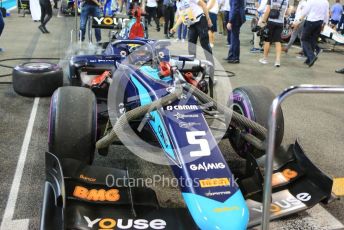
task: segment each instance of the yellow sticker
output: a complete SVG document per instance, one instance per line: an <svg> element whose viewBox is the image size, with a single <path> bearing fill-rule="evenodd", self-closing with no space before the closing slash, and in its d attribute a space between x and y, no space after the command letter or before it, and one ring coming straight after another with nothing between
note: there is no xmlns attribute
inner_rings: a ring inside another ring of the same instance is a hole
<svg viewBox="0 0 344 230"><path fill-rule="evenodd" d="M230 181L229 178L212 178L214 179L210 179L200 180L200 182L201 188L216 187L224 186L228 186L230 185Z"/></svg>

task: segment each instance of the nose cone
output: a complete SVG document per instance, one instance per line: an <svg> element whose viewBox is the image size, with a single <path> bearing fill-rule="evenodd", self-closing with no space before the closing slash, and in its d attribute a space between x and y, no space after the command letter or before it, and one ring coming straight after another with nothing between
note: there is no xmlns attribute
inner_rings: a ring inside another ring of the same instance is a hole
<svg viewBox="0 0 344 230"><path fill-rule="evenodd" d="M219 202L212 199L202 196L190 193L183 193L183 197L194 220L200 229L205 230L242 230L246 229L249 219L249 211L246 204L245 200L238 189L229 199L224 202Z"/></svg>

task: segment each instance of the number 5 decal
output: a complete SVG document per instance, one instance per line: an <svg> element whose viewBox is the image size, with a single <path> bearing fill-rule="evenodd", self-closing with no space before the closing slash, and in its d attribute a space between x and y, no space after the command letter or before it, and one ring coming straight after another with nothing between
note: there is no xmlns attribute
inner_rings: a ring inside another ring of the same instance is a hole
<svg viewBox="0 0 344 230"><path fill-rule="evenodd" d="M191 157L197 157L208 156L211 154L208 142L206 139L196 139L197 136L205 136L207 132L203 131L190 131L185 133L189 144L196 144L200 146L200 150L198 151L191 151L190 154Z"/></svg>

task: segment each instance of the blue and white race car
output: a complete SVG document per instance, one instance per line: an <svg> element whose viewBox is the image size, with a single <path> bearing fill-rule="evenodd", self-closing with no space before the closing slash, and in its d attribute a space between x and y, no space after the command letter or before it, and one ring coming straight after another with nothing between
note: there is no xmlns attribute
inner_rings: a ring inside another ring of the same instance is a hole
<svg viewBox="0 0 344 230"><path fill-rule="evenodd" d="M190 56L170 56L167 41L142 40L118 40L110 44L102 55L85 56L74 56L70 62L70 79L73 86L61 87L53 95L51 101L49 131L49 150L46 154L46 179L40 229L203 229L207 230L244 229L260 224L262 209L262 196L264 172L264 157L267 115L274 96L269 90L262 86L241 87L228 94L234 104L230 107L219 103L208 95L209 89L207 63ZM160 207L154 191L148 188L114 185L109 187L107 177L130 179L130 169L109 168L92 165L96 148L99 154L106 155L110 145L123 143L134 136L138 136L142 142L157 146L164 154L176 178L194 182L179 186L186 208L172 208ZM275 219L308 209L318 203L331 201L332 179L321 172L306 156L300 144L297 142L286 150L280 150L275 159L272 189L271 219ZM226 153L222 152L209 125L210 120L218 119L219 113L232 118L223 138L230 141L232 147L240 157L241 166L225 159ZM277 122L278 126L276 148L282 143L284 123L282 110L280 108Z"/></svg>

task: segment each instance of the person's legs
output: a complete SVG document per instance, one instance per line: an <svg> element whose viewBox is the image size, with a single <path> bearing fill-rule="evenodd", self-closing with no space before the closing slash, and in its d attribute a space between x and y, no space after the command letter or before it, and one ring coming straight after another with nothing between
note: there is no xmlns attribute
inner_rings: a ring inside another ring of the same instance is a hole
<svg viewBox="0 0 344 230"><path fill-rule="evenodd" d="M165 19L164 26L164 33L167 37L168 34L168 30L170 17L169 13L170 15L170 11L169 8L171 7L164 6L163 15L164 13L164 21Z"/></svg>
<svg viewBox="0 0 344 230"><path fill-rule="evenodd" d="M305 63L308 64L313 60L314 60L315 56L313 48L313 38L314 22L312 22L306 21L304 27L301 40L302 40L304 54L306 55L307 59Z"/></svg>
<svg viewBox="0 0 344 230"><path fill-rule="evenodd" d="M0 36L1 36L5 25L2 14L0 11ZM1 49L0 47L0 52L3 51L2 47Z"/></svg>
<svg viewBox="0 0 344 230"><path fill-rule="evenodd" d="M212 50L209 43L208 28L208 24L206 18L203 16L197 24L198 24L196 28L197 28L197 32L200 39L200 44L203 49L205 54L206 60L214 64L213 56L212 54Z"/></svg>
<svg viewBox="0 0 344 230"><path fill-rule="evenodd" d="M156 25L156 28L159 32L160 30L160 26L159 21L157 17L157 7L153 7L151 8L152 12L152 16L154 21Z"/></svg>
<svg viewBox="0 0 344 230"><path fill-rule="evenodd" d="M195 55L196 57L196 46L198 38L198 33L196 27L196 25L193 25L189 27L188 40L188 51L190 55Z"/></svg>
<svg viewBox="0 0 344 230"><path fill-rule="evenodd" d="M223 34L224 31L223 26L223 18L224 12L220 11L219 10L217 17L217 22L218 32L221 34Z"/></svg>
<svg viewBox="0 0 344 230"><path fill-rule="evenodd" d="M174 18L175 14L174 7L169 7L170 14L169 15L170 19L169 17L169 26L168 30L170 31L173 27L174 23Z"/></svg>
<svg viewBox="0 0 344 230"><path fill-rule="evenodd" d="M235 60L239 60L240 58L240 38L239 40L240 32L240 25L234 25L232 26L231 35L231 44L230 55L230 59Z"/></svg>
<svg viewBox="0 0 344 230"><path fill-rule="evenodd" d="M180 24L178 27L177 33L177 37L180 41L182 38L181 39L182 36L182 31L183 27L182 29L183 25L184 24Z"/></svg>
<svg viewBox="0 0 344 230"><path fill-rule="evenodd" d="M81 36L81 40L84 41L85 39L86 27L88 19L90 9L89 5L85 4L82 8L80 18L80 24Z"/></svg>
<svg viewBox="0 0 344 230"><path fill-rule="evenodd" d="M46 26L46 25L50 20L52 17L52 7L50 1L46 3L45 6L46 15L47 15L42 23L42 25L46 32L49 33L49 31L47 31Z"/></svg>
<svg viewBox="0 0 344 230"><path fill-rule="evenodd" d="M289 41L285 48L285 53L286 51L287 53L290 48L294 43L299 34L300 28L298 28L294 30L293 31L292 33Z"/></svg>
<svg viewBox="0 0 344 230"><path fill-rule="evenodd" d="M322 27L322 22L318 23L317 24L317 25L314 30L313 36L313 40L314 52L315 50L316 54L317 57L321 50L321 49L318 45L318 39L321 33Z"/></svg>
<svg viewBox="0 0 344 230"><path fill-rule="evenodd" d="M210 30L208 30L209 41L211 48L214 44L214 33Z"/></svg>
<svg viewBox="0 0 344 230"><path fill-rule="evenodd" d="M186 39L187 34L188 30L188 27L187 26L183 24L182 26L183 28L183 34L182 38L185 39Z"/></svg>
<svg viewBox="0 0 344 230"><path fill-rule="evenodd" d="M260 49L260 44L259 46L260 40L260 39L258 35L257 36L257 32L254 32L253 35L253 48L256 49Z"/></svg>
<svg viewBox="0 0 344 230"><path fill-rule="evenodd" d="M276 56L275 63L280 63L281 53L282 49L281 42L276 42L275 44Z"/></svg>
<svg viewBox="0 0 344 230"><path fill-rule="evenodd" d="M148 7L146 6L147 20L148 24L151 26L152 11L152 9L151 11L152 7Z"/></svg>
<svg viewBox="0 0 344 230"><path fill-rule="evenodd" d="M341 18L337 26L337 31L342 31L342 32L343 35L344 29L342 30L341 29L342 25L343 27L344 21L344 14L342 14Z"/></svg>
<svg viewBox="0 0 344 230"><path fill-rule="evenodd" d="M90 14L91 12L91 16L96 17L100 17L100 8L96 6L92 6L91 10ZM95 28L95 32L96 42L100 42L101 40L101 30L99 28Z"/></svg>
<svg viewBox="0 0 344 230"><path fill-rule="evenodd" d="M44 26L42 25L45 19L46 15L46 9L45 4L44 4L40 1L41 12L41 16L40 23L41 21L41 26Z"/></svg>
<svg viewBox="0 0 344 230"><path fill-rule="evenodd" d="M267 59L268 57L269 52L270 48L270 45L271 43L267 41L265 42L264 43L264 54L263 52L264 59Z"/></svg>

